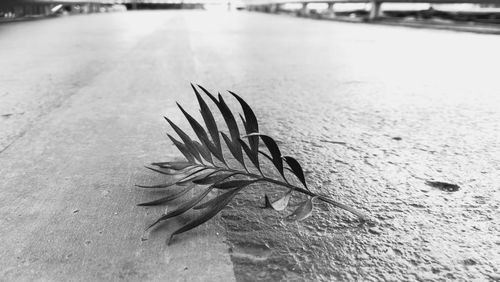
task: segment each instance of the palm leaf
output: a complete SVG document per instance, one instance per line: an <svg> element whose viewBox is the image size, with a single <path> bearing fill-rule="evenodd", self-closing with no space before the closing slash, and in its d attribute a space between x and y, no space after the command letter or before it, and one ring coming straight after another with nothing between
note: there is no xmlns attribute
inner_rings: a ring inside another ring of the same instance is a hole
<svg viewBox="0 0 500 282"><path fill-rule="evenodd" d="M193 129L198 138L204 146L203 150L205 151L205 155L206 155L206 151L210 151L208 160L204 155L204 158L208 161L213 164L210 154L211 153L217 158L221 161L224 161L222 154L222 150L217 148L210 140L204 128L190 115L178 104L177 104L183 113ZM200 149L199 146L198 149Z"/></svg>
<svg viewBox="0 0 500 282"><path fill-rule="evenodd" d="M242 188L232 190L223 194L218 197L206 211L203 215L196 218L180 228L173 232L169 238L168 243L169 244L174 236L183 233L192 229L204 223L213 217L223 209L234 197L237 193L241 191Z"/></svg>
<svg viewBox="0 0 500 282"><path fill-rule="evenodd" d="M234 145L227 135L225 133L221 132L221 134L227 146L231 153L234 157L245 169L246 171L246 167L245 165L243 156L239 150L238 152L238 149L234 147ZM241 150L241 146L240 149Z"/></svg>
<svg viewBox="0 0 500 282"><path fill-rule="evenodd" d="M153 165L163 168L167 168L173 170L182 170L187 168L193 166L193 164L188 162L156 162L150 164Z"/></svg>
<svg viewBox="0 0 500 282"><path fill-rule="evenodd" d="M163 204L176 199L184 195L188 192L192 190L196 185L197 184L193 183L192 184L174 194L152 201L143 203L137 204L137 206L150 206Z"/></svg>
<svg viewBox="0 0 500 282"><path fill-rule="evenodd" d="M175 183L181 185L186 183L195 181L203 178L214 173L218 171L211 168L205 168L202 170L200 170L195 173L190 174L190 175L185 177L177 182Z"/></svg>
<svg viewBox="0 0 500 282"><path fill-rule="evenodd" d="M253 133L246 136L259 136L262 140L266 146L268 150L271 155L271 157L270 157L266 154L262 152L262 154L270 159L284 180L286 180L284 173L284 169L283 162L280 149L274 139L266 135L265 135L258 133Z"/></svg>
<svg viewBox="0 0 500 282"><path fill-rule="evenodd" d="M193 183L200 184L212 184L220 182L228 178L236 175L240 173L229 173L227 174L221 174L209 176L198 180L194 180Z"/></svg>
<svg viewBox="0 0 500 282"><path fill-rule="evenodd" d="M186 145L177 140L173 137L171 135L167 134L167 135L178 149L184 156L188 161L190 163L195 163L194 157L193 156L188 149Z"/></svg>
<svg viewBox="0 0 500 282"><path fill-rule="evenodd" d="M239 139L239 141L248 158L249 158L252 163L259 171L262 175L262 171L261 171L259 162L258 157L258 151L257 154L254 154L248 146L243 140Z"/></svg>
<svg viewBox="0 0 500 282"><path fill-rule="evenodd" d="M222 97L220 93L218 95L219 102L218 105L224 119L228 127L231 137L232 141L234 142L239 139L240 135L238 127L235 119L234 116Z"/></svg>
<svg viewBox="0 0 500 282"><path fill-rule="evenodd" d="M188 201L184 203L176 209L164 215L159 218L146 229L149 229L161 222L173 217L180 215L191 209L205 197L209 194L208 193L214 188L211 186L207 187L209 188L205 188L203 192Z"/></svg>
<svg viewBox="0 0 500 282"><path fill-rule="evenodd" d="M347 211L355 215L363 222L367 220L366 216L351 207L337 202L325 195L317 194L309 191L302 166L293 156L283 156L277 143L272 137L259 133L259 126L254 112L244 99L229 90L229 93L238 100L244 115L238 113L246 133L244 137L248 138L248 144L240 138L240 131L233 114L220 93L217 98L199 84L198 86L216 105L229 131L229 135L220 131L212 112L196 88L191 84L200 106L200 112L205 124L205 128L178 104L179 108L190 124L199 141L191 139L187 134L170 120L165 118L181 140L177 140L170 135L168 136L187 161L173 162L158 162L151 164L157 168L148 167L148 169L171 177L171 182L152 186L138 186L144 188L165 188L176 185L189 185L170 195L152 201L138 204L142 206L159 205L180 198L199 185L202 187L201 192L186 200L174 210L163 215L147 228L150 228L168 219L182 214L192 209L203 209L203 213L171 234L170 239L174 236L192 229L209 220L225 207L237 193L247 186L257 182L265 182L289 189L282 197L272 203L265 194L266 206L282 212L287 207L293 192L298 192L307 196L308 200L301 203L290 216L300 221L311 215L313 208L313 200L316 199ZM281 176L283 180L272 178L264 175L262 171L267 163L261 164L259 154L270 160ZM232 155L243 167L244 171L240 168L231 168L224 158L220 136L222 137ZM304 187L289 183L285 177L284 169L288 170L297 177ZM214 188L228 191L200 204L203 200ZM260 174L254 174L245 167L245 154ZM265 143L268 153L259 150L259 143L260 139ZM214 162L213 156L225 165L224 168ZM242 179L231 178L237 175Z"/></svg>
<svg viewBox="0 0 500 282"><path fill-rule="evenodd" d="M237 99L241 106L245 115L244 124L247 135L254 133L258 133L259 131L258 122L256 117L253 111L250 107L241 97L231 91L227 91L230 93ZM258 155L259 137L257 136L250 136L248 137L251 150L254 154L258 160Z"/></svg>
<svg viewBox="0 0 500 282"><path fill-rule="evenodd" d="M302 168L299 162L294 158L289 156L282 157L290 167L292 172L296 175L297 178L301 181L305 188L309 190L306 183L304 173Z"/></svg>
<svg viewBox="0 0 500 282"><path fill-rule="evenodd" d="M230 181L219 183L214 184L214 188L221 189L229 189L236 188L244 186L247 186L254 183L258 181L259 180L230 180Z"/></svg>
<svg viewBox="0 0 500 282"><path fill-rule="evenodd" d="M170 187L176 185L181 185L187 182L186 180L192 179L193 175L206 170L209 168L200 167L202 168L199 168L187 171L184 175L182 174L176 175L175 179L173 182L151 186L137 185L136 186L140 188L156 188L154 189L165 188ZM162 171L153 168L147 167L145 167L149 169L160 173L170 175Z"/></svg>
<svg viewBox="0 0 500 282"><path fill-rule="evenodd" d="M202 158L209 162L209 163L213 165L213 161L212 156L209 150L207 149L209 148L202 145L198 142L197 141L193 141L193 143L196 148L200 154Z"/></svg>
<svg viewBox="0 0 500 282"><path fill-rule="evenodd" d="M199 153L192 140L186 133L166 117L164 117L178 135L184 143L184 144L186 148L193 157L201 163L202 163Z"/></svg>
<svg viewBox="0 0 500 282"><path fill-rule="evenodd" d="M242 183L241 186L237 187L237 189L232 189L227 192L223 193L223 194L209 200L203 203L201 203L194 207L193 209L197 210L200 209L204 209L215 204L220 199L222 195L224 195L232 193L237 193L242 189L249 185L250 185L255 182L244 182L246 183Z"/></svg>
<svg viewBox="0 0 500 282"><path fill-rule="evenodd" d="M214 148L218 154L214 154L221 162L225 163L222 152L221 144L219 136L219 131L217 125L210 109L199 93L195 87L191 84L192 87L195 93L200 106L200 111L203 118L208 131L211 136L214 143Z"/></svg>

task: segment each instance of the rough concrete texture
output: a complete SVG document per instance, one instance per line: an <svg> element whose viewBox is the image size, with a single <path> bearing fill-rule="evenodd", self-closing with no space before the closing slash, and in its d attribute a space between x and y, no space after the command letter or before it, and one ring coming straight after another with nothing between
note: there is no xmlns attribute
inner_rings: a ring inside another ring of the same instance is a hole
<svg viewBox="0 0 500 282"><path fill-rule="evenodd" d="M25 111L1 137L11 146L0 154L1 214L0 276L7 280L40 278L57 280L124 279L231 280L245 281L420 280L499 280L500 251L499 192L500 146L499 141L500 99L497 75L491 67L500 63L498 36L317 21L260 14L185 12L174 11L96 15L0 26L0 58L13 68L0 70L2 108ZM173 101L178 100L194 113L196 106L187 81L195 81L213 90L231 89L242 95L255 109L263 131L277 138L285 154L296 155L305 167L310 186L369 214L376 224L360 226L351 215L324 205L316 205L313 216L301 223L286 221L286 214L262 209L264 190L272 193L273 186L256 186L239 196L219 218L198 229L178 237L170 248L163 245L171 223L153 233L149 240L140 241L143 228L163 210L136 208L132 204L155 197L131 187L134 183L155 183L163 179L142 169L141 164L179 156L163 136L166 127L160 115L167 114L186 128ZM459 184L460 190L451 193L424 184L428 179ZM22 32L34 34L33 42L21 36ZM50 91L49 84L61 92ZM46 101L48 110L40 106Z"/></svg>
<svg viewBox="0 0 500 282"><path fill-rule="evenodd" d="M1 26L1 61L13 67L1 69L2 109L8 104L26 114L10 117L15 127L9 127L9 121L2 122L7 129L1 133L10 146L0 154L0 239L0 281L107 281L118 280L141 281L219 281L234 280L232 265L221 236L223 229L216 225L207 225L187 235L185 239L166 247L165 240L175 222L148 235L143 235L144 228L164 212L164 207L148 209L134 206L155 196L136 189L133 185L160 181L161 177L147 171L143 166L153 160L175 158L178 154L165 138L165 126L161 115L170 114L174 120L181 117L175 110L175 101L190 97L188 79L196 72L193 61L189 56L177 55L173 61L170 56L189 47L189 40L167 45L185 36L180 29L168 30L183 18L156 14L111 14L12 24ZM145 24L140 28L132 23L137 20Z"/></svg>

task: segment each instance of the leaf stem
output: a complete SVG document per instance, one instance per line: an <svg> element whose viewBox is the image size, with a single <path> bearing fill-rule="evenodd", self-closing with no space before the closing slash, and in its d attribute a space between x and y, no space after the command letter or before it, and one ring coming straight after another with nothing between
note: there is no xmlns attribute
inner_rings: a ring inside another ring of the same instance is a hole
<svg viewBox="0 0 500 282"><path fill-rule="evenodd" d="M213 166L215 167L206 167L209 168L215 169L221 172L226 172L237 173L248 177L257 179L257 181L262 181L272 183L284 187L288 188L301 193L307 195L311 197L316 197L322 201L349 212L353 214L359 218L362 222L368 221L368 217L361 212L351 207L333 200L326 196L322 195L316 194L308 190L298 187L287 182L287 183L277 180L261 175L254 174L249 172L245 173L241 171L229 168L224 168Z"/></svg>

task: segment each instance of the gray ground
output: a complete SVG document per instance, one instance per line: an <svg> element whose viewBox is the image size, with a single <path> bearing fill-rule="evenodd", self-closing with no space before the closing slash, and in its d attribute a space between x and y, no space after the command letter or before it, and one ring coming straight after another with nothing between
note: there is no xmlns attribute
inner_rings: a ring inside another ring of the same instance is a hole
<svg viewBox="0 0 500 282"><path fill-rule="evenodd" d="M500 86L495 68L500 62L500 36L329 22L259 14L166 11L91 15L0 25L0 226L0 280L129 280L210 281L343 280L500 280L499 170L500 166ZM318 204L312 217L301 223L287 221L284 214L262 209L262 185L237 198L228 210L205 226L178 237L170 247L163 242L175 222L158 229L149 236L142 235L143 228L163 212L164 208L139 208L133 204L156 197L132 187L137 183L157 183L162 177L148 172L141 166L151 161L172 159L179 156L163 135L168 129L160 116L165 115L187 127L173 102L178 101L193 113L197 109L188 81L197 82L213 90L234 89L256 109L263 131L277 138L285 153L296 155L305 167L311 187L368 213L377 224L359 227L352 215ZM460 184L458 192L446 192L425 184L426 179Z"/></svg>

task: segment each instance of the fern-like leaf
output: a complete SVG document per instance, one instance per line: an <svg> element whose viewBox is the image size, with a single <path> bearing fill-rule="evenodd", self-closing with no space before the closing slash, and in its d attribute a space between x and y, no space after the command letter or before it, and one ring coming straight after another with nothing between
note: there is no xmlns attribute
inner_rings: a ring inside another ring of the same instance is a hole
<svg viewBox="0 0 500 282"><path fill-rule="evenodd" d="M183 201L179 207L163 215L150 225L148 229L173 217L183 214L192 209L198 209L203 211L199 215L185 225L173 232L169 238L169 243L172 237L197 227L213 217L225 207L236 195L247 187L258 182L264 182L286 188L287 192L280 198L272 203L265 194L266 206L279 211L286 210L293 192L305 194L309 198L300 204L290 216L297 220L303 220L311 214L313 209L313 200L316 199L354 214L363 222L367 220L366 216L351 207L337 202L325 195L317 194L309 190L302 166L293 156L283 156L277 143L272 137L260 133L256 116L250 106L238 94L228 91L240 104L243 114L238 113L244 127L245 136L240 136L240 132L232 111L220 93L217 98L199 84L198 87L217 107L227 127L229 135L225 132L220 132L213 113L195 86L191 84L200 106L200 112L205 124L205 128L179 104L179 108L190 124L199 141L194 140L169 119L165 117L166 120L180 138L180 141L168 134L170 139L187 161L175 162L160 162L152 163L156 168L146 167L152 171L169 176L169 182L150 186L137 185L138 187L158 189L176 186L186 186L174 193L152 201L140 204L140 206L148 206L164 204L176 199L182 199L197 187L201 187L196 195ZM282 180L263 175L263 171L267 167L260 161L259 154L269 159L281 176ZM243 166L243 170L229 166L223 155L223 151L220 135L232 156ZM304 188L291 184L285 177L284 169L291 171L302 184ZM202 202L214 188L225 192L207 201ZM258 174L250 172L245 165L245 155L260 173ZM259 140L262 140L267 148L268 153L259 150ZM217 164L216 160L220 161L224 166Z"/></svg>

